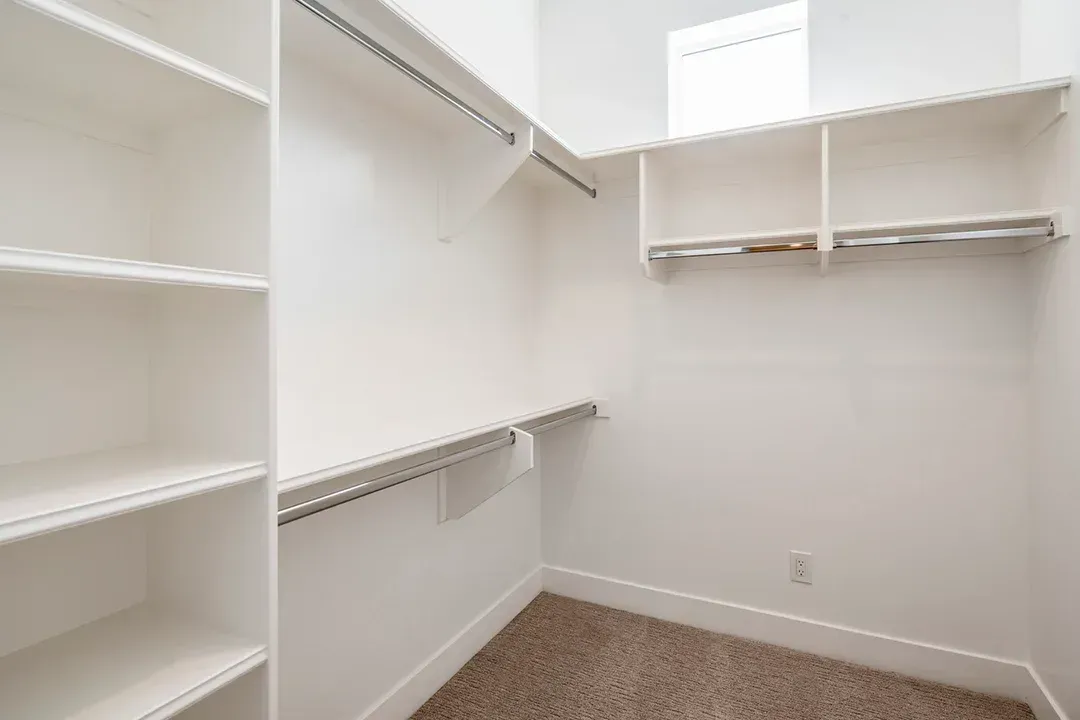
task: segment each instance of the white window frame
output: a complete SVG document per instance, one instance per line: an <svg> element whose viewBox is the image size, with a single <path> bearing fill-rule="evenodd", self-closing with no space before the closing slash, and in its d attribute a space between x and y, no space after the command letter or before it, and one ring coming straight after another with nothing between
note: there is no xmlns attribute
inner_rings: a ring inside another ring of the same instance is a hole
<svg viewBox="0 0 1080 720"><path fill-rule="evenodd" d="M706 24L668 32L668 125L670 138L682 136L683 113L682 108L683 92L682 59L688 55L782 34L801 31L804 71L807 75L805 85L807 92L805 113L809 111L809 62L807 20L807 0L797 0L785 4L720 20Z"/></svg>

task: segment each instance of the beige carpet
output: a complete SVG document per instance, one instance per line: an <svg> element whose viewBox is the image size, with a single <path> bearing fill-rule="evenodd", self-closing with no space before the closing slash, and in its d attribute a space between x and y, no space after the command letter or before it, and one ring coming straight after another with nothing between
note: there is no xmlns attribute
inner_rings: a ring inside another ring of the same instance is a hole
<svg viewBox="0 0 1080 720"><path fill-rule="evenodd" d="M608 720L623 719L656 720L817 720L1033 720L1026 705L737 638L712 633L543 593L476 655L413 716L416 720Z"/></svg>

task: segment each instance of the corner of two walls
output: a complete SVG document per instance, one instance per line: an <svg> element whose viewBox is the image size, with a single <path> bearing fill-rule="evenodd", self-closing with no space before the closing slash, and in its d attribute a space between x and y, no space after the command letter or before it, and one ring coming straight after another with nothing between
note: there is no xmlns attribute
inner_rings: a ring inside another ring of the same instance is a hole
<svg viewBox="0 0 1080 720"><path fill-rule="evenodd" d="M1027 272L1018 258L996 257L847 264L825 278L799 267L681 273L667 286L643 279L635 255L636 198L632 194L604 193L587 212L550 202L544 211L544 365L610 399L612 419L545 437L542 523L544 565L610 584L626 585L624 596L653 588L656 607L671 605L672 596L700 600L721 618L710 627L739 634L767 616L949 651L963 660L957 674L983 671L983 660L1018 668L1026 658L1026 413L1028 393ZM815 580L811 588L788 581L788 551L813 552ZM860 662L888 661L880 643ZM767 629L761 638L783 644L783 637Z"/></svg>
<svg viewBox="0 0 1080 720"><path fill-rule="evenodd" d="M1062 718L1080 719L1080 569L1075 556L1080 544L1080 456L1075 433L1080 424L1080 248L1075 237L1045 248L1032 257L1033 288L1031 433L1032 467L1029 513L1030 538L1029 559L1031 658L1032 669L1047 695L1055 700ZM1042 67L1051 62L1059 73L1062 65L1072 68L1074 86L1070 93L1070 127L1072 134L1067 145L1066 171L1070 179L1068 203L1075 209L1080 207L1080 135L1075 126L1080 114L1080 95L1075 84L1080 80L1080 42L1061 33L1080 24L1080 8L1073 2L1065 9L1073 14L1070 22L1062 22L1052 11L1066 6L1056 0L1032 1L1033 15L1024 30L1042 41L1042 52L1029 60L1033 66ZM1064 48L1072 56L1064 61L1059 57Z"/></svg>

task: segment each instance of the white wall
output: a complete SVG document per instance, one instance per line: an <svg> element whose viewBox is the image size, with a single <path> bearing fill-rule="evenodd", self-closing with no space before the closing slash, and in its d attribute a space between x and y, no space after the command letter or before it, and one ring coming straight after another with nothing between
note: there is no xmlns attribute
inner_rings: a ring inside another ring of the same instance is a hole
<svg viewBox="0 0 1080 720"><path fill-rule="evenodd" d="M1018 0L908 0L810 0L810 39L811 112L817 113L1005 84L1019 80ZM540 117L581 152L660 139L667 136L667 32L779 4L777 0L678 0L627 4L618 0L540 0Z"/></svg>
<svg viewBox="0 0 1080 720"><path fill-rule="evenodd" d="M1026 658L1026 409L1028 386L1028 301L1025 263L1002 257L846 264L822 278L812 266L680 273L666 286L645 281L636 260L636 199L605 188L592 208L551 203L544 212L544 363L554 383L611 398L612 418L542 441L544 564L927 643L1017 660ZM814 586L795 585L788 580L788 550L813 552Z"/></svg>
<svg viewBox="0 0 1080 720"><path fill-rule="evenodd" d="M1075 436L1080 423L1080 249L1076 238L1047 247L1032 259L1035 296L1031 418L1032 462L1030 509L1031 660L1034 667L1064 712L1074 720L1080 717L1080 568L1074 556L1080 546L1080 453ZM1074 126L1071 141L1071 204L1080 207L1080 135ZM1080 93L1071 92L1071 123L1080 115ZM1069 51L1074 55L1073 68L1080 69L1080 44L1070 39ZM1073 19L1065 26L1075 28L1080 21L1080 10L1072 3Z"/></svg>
<svg viewBox="0 0 1080 720"><path fill-rule="evenodd" d="M453 3L442 0L397 0L396 4L452 49L477 71L486 82L528 112L535 113L538 105L537 98L538 49L537 44L538 0L457 0Z"/></svg>
<svg viewBox="0 0 1080 720"><path fill-rule="evenodd" d="M438 141L416 126L379 108L352 85L340 85L286 54L282 82L280 213L273 269L276 363L277 468L280 480L521 413L517 400L531 379L535 201L527 189L507 187L468 231L446 244L436 238ZM539 480L535 475L518 481L462 520L438 525L436 477L431 475L284 527L279 535L281 720L354 720L423 664L435 652L540 565Z"/></svg>
<svg viewBox="0 0 1080 720"><path fill-rule="evenodd" d="M1070 25L1069 14L1071 10L1070 0L1020 0L1020 74L1023 81L1065 76L1072 72L1072 38L1075 33L1075 26Z"/></svg>

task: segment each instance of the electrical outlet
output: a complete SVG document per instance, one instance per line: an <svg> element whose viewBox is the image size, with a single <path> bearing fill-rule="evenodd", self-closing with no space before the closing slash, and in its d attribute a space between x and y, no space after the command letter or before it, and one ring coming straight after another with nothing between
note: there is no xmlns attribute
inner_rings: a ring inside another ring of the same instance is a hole
<svg viewBox="0 0 1080 720"><path fill-rule="evenodd" d="M790 551L789 563L790 579L793 582L812 584L812 555L806 552Z"/></svg>

